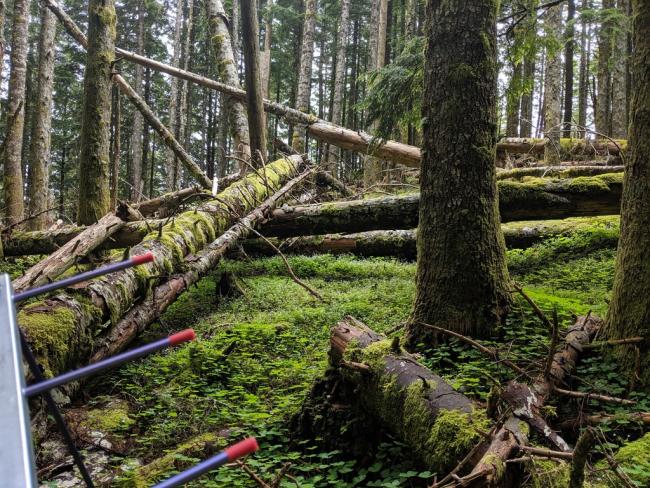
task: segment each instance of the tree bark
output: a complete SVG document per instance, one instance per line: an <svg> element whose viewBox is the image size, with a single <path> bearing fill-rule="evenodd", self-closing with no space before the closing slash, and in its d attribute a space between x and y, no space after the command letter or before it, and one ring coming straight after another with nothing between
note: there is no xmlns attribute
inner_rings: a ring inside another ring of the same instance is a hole
<svg viewBox="0 0 650 488"><path fill-rule="evenodd" d="M302 38L300 54L299 75L297 84L296 109L301 112L306 113L310 112L311 79L314 50L315 23L316 17L316 0L304 0L304 16L302 32ZM306 149L305 144L305 136L304 131L298 128L293 135L292 146L298 153L304 153Z"/></svg>
<svg viewBox="0 0 650 488"><path fill-rule="evenodd" d="M186 256L195 253L228 229L241 215L245 215L257 206L259 202L277 191L283 183L297 174L301 162L300 158L294 157L280 160L260 170L260 175L251 175L220 193L216 199L207 202L195 209L182 213L158 231L151 232L142 243L131 249L132 256L152 251L156 261L150 264L112 274L78 286L74 289L25 306L19 313L19 320L31 345L48 373L54 374L88 362L98 332L103 331L103 335L110 334L113 327L137 301L147 296L150 289L158 284L162 276L167 276L181 270Z"/></svg>
<svg viewBox="0 0 650 488"><path fill-rule="evenodd" d="M130 163L128 167L128 179L130 187L130 201L138 203L142 198L143 192L143 151L142 140L144 127L144 122L143 117L140 111L136 109L133 116L133 123L131 131L131 141L130 145L131 153ZM145 28L144 24L145 12L145 4L144 0L139 0L138 4L136 53L144 55L144 42ZM144 68L140 65L135 65L134 90L137 95L142 97L143 93L143 88Z"/></svg>
<svg viewBox="0 0 650 488"><path fill-rule="evenodd" d="M179 69L182 50L181 38L183 17L183 6L184 0L177 0L176 5L175 26L174 30L172 66ZM171 81L169 105L169 119L168 124L170 131L173 135L177 134L178 122L179 82L177 77L172 76ZM166 151L166 165L167 187L167 191L174 191L178 189L178 179L177 157L172 149L168 147Z"/></svg>
<svg viewBox="0 0 650 488"><path fill-rule="evenodd" d="M650 129L650 65L646 62L650 56L650 2L643 0L633 0L634 38L635 49L632 59L632 64L635 87L631 104L630 153L626 161L621 217L621 235L617 258L613 290L604 335L610 339L620 339L632 335L645 337L646 341L638 346L641 352L639 368L636 372L635 355L630 353L632 346L617 346L615 353L623 367L632 375L639 374L639 389L650 392L650 355L648 349L650 334L650 267L648 263L648 250L650 246L650 141L647 136Z"/></svg>
<svg viewBox="0 0 650 488"><path fill-rule="evenodd" d="M547 43L546 70L544 84L544 135L548 142L545 146L544 159L546 165L557 165L560 161L560 141L562 118L561 104L562 70L562 62L559 49ZM553 35L560 32L562 27L562 12L563 4L562 3L547 9L544 23L547 35Z"/></svg>
<svg viewBox="0 0 650 488"><path fill-rule="evenodd" d="M613 33L613 26L611 20L606 20L602 22L598 36L597 94L597 101L595 109L595 124L597 132L607 136L611 135L611 105L612 101L611 90L611 64ZM602 10L610 9L614 7L614 0L602 0Z"/></svg>
<svg viewBox="0 0 650 488"><path fill-rule="evenodd" d="M7 107L6 129L3 147L4 156L3 160L4 168L4 191L5 213L8 224L13 224L23 219L24 209L23 196L22 155L25 120L25 96L27 71L28 28L29 0L14 0L10 65L10 72Z"/></svg>
<svg viewBox="0 0 650 488"><path fill-rule="evenodd" d="M117 205L119 190L119 176L121 156L121 100L120 91L114 83L112 90L113 104L113 111L112 115L114 128L111 152L112 152L110 183L110 208L115 209Z"/></svg>
<svg viewBox="0 0 650 488"><path fill-rule="evenodd" d="M428 343L432 335L418 323L434 324L473 337L482 337L490 334L494 326L504 320L510 304L509 278L505 262L505 244L499 228L499 196L497 192L495 163L497 74L496 21L498 2L448 0L440 3L432 2L427 5L427 49L425 54L424 137L419 215L417 289L414 306L407 330L407 344ZM459 133L471 143L459 144Z"/></svg>
<svg viewBox="0 0 650 488"><path fill-rule="evenodd" d="M347 48L349 25L350 0L341 0L340 5L341 11L339 19L337 36L336 57L332 110L330 120L335 125L342 125L343 121L343 100L346 83ZM337 168L341 155L341 150L335 151L330 148L327 155L326 170L337 176Z"/></svg>
<svg viewBox="0 0 650 488"><path fill-rule="evenodd" d="M521 98L520 137L532 137L533 121L533 102L535 87L535 57L532 55L527 55L524 60L524 73L525 87Z"/></svg>
<svg viewBox="0 0 650 488"><path fill-rule="evenodd" d="M627 20L629 0L617 0L617 8L623 17L616 29L613 42L615 57L613 61L612 84L612 137L624 139L627 138L628 122L628 108L626 88L627 84L628 60L627 50L628 30L628 20Z"/></svg>
<svg viewBox="0 0 650 488"><path fill-rule="evenodd" d="M516 137L519 135L520 113L522 99L521 96L523 76L523 64L518 61L512 64L512 72L506 96L507 97L506 120L506 137Z"/></svg>
<svg viewBox="0 0 650 488"><path fill-rule="evenodd" d="M570 138L572 133L573 113L574 77L574 52L575 40L574 42L575 30L574 22L576 11L575 0L568 0L568 11L565 35L565 53L564 51L565 61L564 75L565 77L564 94L563 137Z"/></svg>
<svg viewBox="0 0 650 488"><path fill-rule="evenodd" d="M581 24L581 35L579 79L578 119L578 125L581 127L578 132L581 138L586 136L586 132L583 128L587 126L587 112L589 84L590 43L590 30L588 21L583 18ZM582 0L581 9L581 13L589 8L589 0Z"/></svg>
<svg viewBox="0 0 650 488"><path fill-rule="evenodd" d="M4 60L5 46L5 38L4 34L6 13L6 5L5 0L0 0L0 59ZM4 63L0 63L0 81L2 81L2 77L4 65Z"/></svg>
<svg viewBox="0 0 650 488"><path fill-rule="evenodd" d="M50 158L52 97L54 81L54 44L56 32L56 19L46 6L42 6L40 10L40 20L38 78L35 108L35 117L32 127L33 131L31 140L30 159L29 213L32 217L29 223L29 230L41 230L46 226L48 219L49 194L49 164Z"/></svg>
<svg viewBox="0 0 650 488"><path fill-rule="evenodd" d="M204 3L208 19L212 46L220 79L225 83L236 88L240 88L239 78L230 33L225 21L227 17L221 0L206 0ZM235 146L235 153L249 160L251 155L247 117L242 104L238 101L230 98L226 99L231 133ZM241 164L240 170L246 173L246 165Z"/></svg>
<svg viewBox="0 0 650 488"><path fill-rule="evenodd" d="M77 220L79 224L88 225L95 223L109 211L110 200L109 177L109 153L111 98L111 78L115 56L116 18L114 0L90 0L88 10L89 19L87 57L84 81L84 101L80 141L78 212Z"/></svg>
<svg viewBox="0 0 650 488"><path fill-rule="evenodd" d="M261 55L261 71L260 78L262 89L262 100L269 98L269 94L271 75L271 54L273 25L273 0L268 0L266 5L267 13L265 17L264 28L264 49Z"/></svg>
<svg viewBox="0 0 650 488"><path fill-rule="evenodd" d="M403 196L296 206L276 210L273 214L273 219L262 228L265 236L290 237L298 235L313 235L393 229L411 229L418 226L418 207L420 203L420 194ZM609 175L572 180L551 181L545 185L507 181L499 181L499 212L503 222L554 219L582 216L614 215L619 213L622 189L621 174L610 181ZM428 200L432 205L437 196L428 196ZM475 241L458 238L469 244Z"/></svg>
<svg viewBox="0 0 650 488"><path fill-rule="evenodd" d="M247 97L247 110L250 139L250 147L253 165L258 168L264 164L267 156L266 118L264 110L260 70L259 27L256 0L242 0L241 5L243 41L243 48L245 64L245 74Z"/></svg>

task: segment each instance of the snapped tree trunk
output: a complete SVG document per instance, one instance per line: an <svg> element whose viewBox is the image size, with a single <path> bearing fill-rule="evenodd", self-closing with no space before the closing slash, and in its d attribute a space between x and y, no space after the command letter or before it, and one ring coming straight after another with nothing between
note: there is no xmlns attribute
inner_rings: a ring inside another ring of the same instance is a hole
<svg viewBox="0 0 650 488"><path fill-rule="evenodd" d="M196 253L214 240L240 218L252 210L263 200L275 192L289 179L297 174L301 160L295 157L280 160L259 170L260 175L250 175L219 194L217 198L204 203L196 209L183 212L159 230L154 230L145 237L142 243L130 249L132 256L152 251L156 262L112 274L25 306L19 313L19 321L29 341L48 374L54 374L88 362L98 335L107 335L134 304L148 295L149 291L160 282L161 277L180 271L187 255Z"/></svg>
<svg viewBox="0 0 650 488"><path fill-rule="evenodd" d="M429 343L430 334L417 323L435 324L476 338L489 335L494 327L504 320L510 305L509 278L505 261L505 244L499 228L499 195L497 191L495 166L497 73L496 22L498 2L452 0L444 3L430 2L427 6L427 45L425 56L423 160L421 174L421 197L419 209L417 288L413 311L407 329L407 344ZM459 145L459 133L468 143Z"/></svg>
<svg viewBox="0 0 650 488"><path fill-rule="evenodd" d="M29 0L15 0L13 6L13 16L9 82L5 139L2 150L4 154L3 162L4 168L4 192L5 214L9 224L15 223L23 219L24 209L23 196L22 155L25 120L25 96L27 73L28 28Z"/></svg>
<svg viewBox="0 0 650 488"><path fill-rule="evenodd" d="M627 159L621 213L621 236L617 257L613 291L605 328L606 338L619 339L631 336L642 336L647 340L637 346L640 350L638 372L635 363L635 354L631 353L631 346L616 347L615 355L631 375L640 374L640 387L645 391L650 391L650 355L648 349L650 334L650 267L648 263L648 250L650 246L650 141L647 136L650 126L650 67L647 62L650 52L650 3L642 0L633 0L634 38L635 51L632 58L635 86L631 105L630 144L630 154Z"/></svg>
<svg viewBox="0 0 650 488"><path fill-rule="evenodd" d="M111 78L115 56L116 16L114 0L90 0L88 8L88 42L84 83L84 97L80 143L79 169L78 224L89 225L95 223L109 211L110 199L109 177L110 127L111 97Z"/></svg>
<svg viewBox="0 0 650 488"><path fill-rule="evenodd" d="M40 20L38 77L35 107L35 117L33 122L30 155L29 213L32 218L29 222L29 230L40 230L44 228L48 220L47 210L49 205L49 165L50 155L52 99L54 76L54 44L56 32L56 18L47 7L42 6L40 10Z"/></svg>

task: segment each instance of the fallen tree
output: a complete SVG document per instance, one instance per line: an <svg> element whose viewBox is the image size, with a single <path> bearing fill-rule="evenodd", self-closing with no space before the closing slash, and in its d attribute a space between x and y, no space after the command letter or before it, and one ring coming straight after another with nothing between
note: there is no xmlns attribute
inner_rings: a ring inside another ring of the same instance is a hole
<svg viewBox="0 0 650 488"><path fill-rule="evenodd" d="M572 139L564 138L560 140L560 145L557 149L560 153L562 158L569 159L573 156L615 155L619 155L627 150L627 141L623 140L608 140L600 139L596 140L582 139ZM514 154L531 154L540 155L544 153L545 148L548 143L548 139L520 138L505 138L500 140L497 146L497 152L499 156L505 153Z"/></svg>
<svg viewBox="0 0 650 488"><path fill-rule="evenodd" d="M334 234L311 236L302 236L284 239L278 238L271 238L272 243L284 253L300 255L331 254L353 254L365 257L394 257L406 260L414 260L417 254L416 245L416 230L410 230L386 230L370 231L351 234ZM601 229L613 229L612 236L603 236L601 246L616 247L618 238L619 216L606 216L604 217L584 217L559 220L512 222L501 224L508 248L527 248L548 238L566 236L593 231L597 232ZM242 242L241 246L244 253L251 256L271 256L276 253L263 239L251 239Z"/></svg>
<svg viewBox="0 0 650 488"><path fill-rule="evenodd" d="M524 183L509 181L499 181L499 198L501 221L506 222L521 220L556 219L580 216L614 215L619 213L622 188L622 174L578 178L567 180L537 180ZM418 226L419 193L405 196L394 196L371 199L289 207L276 210L271 221L262 228L265 236L292 237L299 235L317 235L335 233L347 233L391 229L411 229Z"/></svg>
<svg viewBox="0 0 650 488"><path fill-rule="evenodd" d="M510 170L502 170L497 172L497 180L513 179L516 180L526 177L570 178L590 176L596 176L611 173L622 173L624 170L624 166L590 165L592 166L543 166L523 168L517 168Z"/></svg>
<svg viewBox="0 0 650 488"><path fill-rule="evenodd" d="M148 234L140 244L131 249L131 254L153 253L156 262L133 269L124 270L77 286L48 298L27 305L18 312L18 320L47 374L54 374L88 362L94 348L94 338L101 333L107 334L134 305L148 295L151 289L169 275L179 271L183 267L185 256L198 252L224 232L240 218L255 208L259 203L273 194L288 180L296 176L302 161L298 156L280 160L261 169L229 187L213 199L194 209L181 213L163 227Z"/></svg>

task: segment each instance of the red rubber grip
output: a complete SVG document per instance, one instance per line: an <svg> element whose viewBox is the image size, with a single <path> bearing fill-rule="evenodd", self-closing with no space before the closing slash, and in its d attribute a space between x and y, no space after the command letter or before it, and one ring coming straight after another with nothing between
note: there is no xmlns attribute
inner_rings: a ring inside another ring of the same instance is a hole
<svg viewBox="0 0 650 488"><path fill-rule="evenodd" d="M180 344L194 340L196 337L195 331L192 329L187 329L182 331L181 331L170 336L168 338L171 346L175 346Z"/></svg>
<svg viewBox="0 0 650 488"><path fill-rule="evenodd" d="M257 451L259 449L259 445L254 437L250 437L235 444L224 450L227 456L229 461L233 461L239 458Z"/></svg>
<svg viewBox="0 0 650 488"><path fill-rule="evenodd" d="M148 252L144 254L132 257L131 260L134 265L139 265L151 262L155 261L154 260L154 256L152 252Z"/></svg>

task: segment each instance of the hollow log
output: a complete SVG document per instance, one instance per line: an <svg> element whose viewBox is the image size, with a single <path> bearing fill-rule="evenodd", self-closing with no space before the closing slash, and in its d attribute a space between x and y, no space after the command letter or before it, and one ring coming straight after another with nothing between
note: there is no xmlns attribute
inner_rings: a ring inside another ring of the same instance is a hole
<svg viewBox="0 0 650 488"><path fill-rule="evenodd" d="M522 183L509 181L499 181L499 193L500 213L502 222L522 220L557 219L582 216L614 215L619 213L622 188L621 174L609 175L555 181ZM299 235L318 235L334 233L347 233L391 229L411 229L418 226L419 193L405 196L394 196L363 200L347 201L281 208L275 211L272 220L262 228L266 236L283 237L293 237Z"/></svg>
<svg viewBox="0 0 650 488"><path fill-rule="evenodd" d="M579 177L589 177L612 173L622 173L624 170L624 166L591 165L589 166L544 166L524 168L518 168L510 170L497 171L497 180L504 180L509 179L518 180L527 177L538 177L559 178L563 179Z"/></svg>
<svg viewBox="0 0 650 488"><path fill-rule="evenodd" d="M182 267L183 272L171 276L168 280L157 286L139 303L129 310L111 330L107 335L99 337L95 342L94 352L90 362L95 362L117 353L123 349L142 331L150 324L159 318L174 301L193 284L213 270L226 252L240 240L250 235L255 227L266 218L280 200L312 174L311 168L289 181L279 190L268 198L245 217L237 221L233 226L198 253L187 256Z"/></svg>
<svg viewBox="0 0 650 488"><path fill-rule="evenodd" d="M481 437L477 430L487 430L487 420L482 411L475 411L472 403L467 397L456 391L441 378L417 362L414 357L402 350L399 344L374 332L363 324L351 318L346 318L333 328L330 343L330 364L335 369L340 382L348 384L354 389L354 396L346 399L356 404L360 411L377 421L383 430L388 431L411 449L415 457L431 469L439 472L451 468L479 442Z"/></svg>
<svg viewBox="0 0 650 488"><path fill-rule="evenodd" d="M122 271L77 286L51 297L27 305L18 313L18 320L47 374L54 374L88 362L94 343L94 338L100 333L108 334L111 328L140 300L147 296L150 289L162 281L163 277L178 272L184 264L185 256L198 252L224 232L240 218L250 212L262 201L274 193L288 180L296 176L302 163L301 158L293 157L280 160L259 170L259 174L251 174L220 193L217 198L204 203L197 208L179 214L159 231L153 231L145 237L142 243L131 249L132 256L152 251L156 262Z"/></svg>

